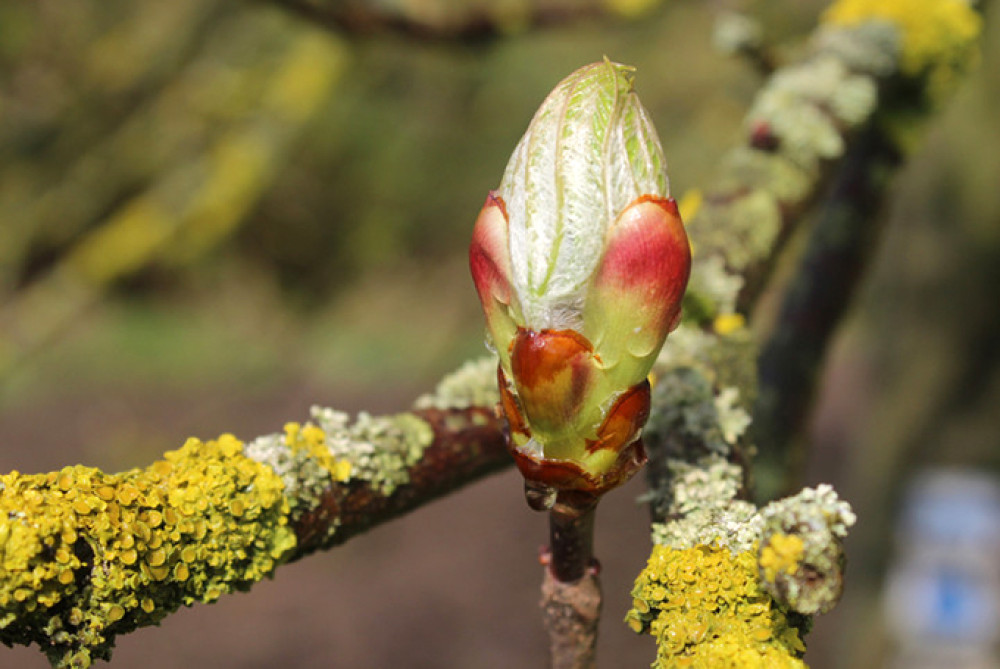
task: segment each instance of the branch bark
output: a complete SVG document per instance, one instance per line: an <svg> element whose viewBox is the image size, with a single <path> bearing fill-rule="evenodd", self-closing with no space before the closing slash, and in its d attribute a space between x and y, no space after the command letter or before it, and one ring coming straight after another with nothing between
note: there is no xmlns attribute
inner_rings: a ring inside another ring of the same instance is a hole
<svg viewBox="0 0 1000 669"><path fill-rule="evenodd" d="M11 473L0 477L0 638L7 645L37 643L56 667L85 667L110 655L116 636L158 622L183 605L212 602L225 593L248 589L280 565L332 546L496 470L511 462L487 392L479 406L454 406L457 395L471 396L493 383L492 360L443 383L441 394L423 399L423 408L394 416L374 417L362 414L355 420L329 409L314 409L311 423L286 425L283 433L265 435L245 444L228 434L206 443L194 438L145 469L113 474L79 466L45 474Z"/></svg>
<svg viewBox="0 0 1000 669"><path fill-rule="evenodd" d="M885 218L879 214L885 203L888 182L901 162L899 150L885 135L877 123L870 123L846 156L831 193L811 234L794 280L790 282L773 331L762 346L758 362L760 390L754 412L754 439L759 445L757 466L771 473L767 485L758 490L758 500L772 499L801 487L805 445L802 431L812 405L824 355L838 326L842 321L877 249Z"/></svg>
<svg viewBox="0 0 1000 669"><path fill-rule="evenodd" d="M608 16L610 12L605 3L589 1L565 3L548 1L532 2L516 7L499 7L491 3L472 3L468 6L458 8L450 6L446 12L430 10L422 13L404 4L393 7L389 4L355 0L270 0L278 5L295 13L308 20L348 36L365 37L389 33L423 41L478 42L499 38L515 30L534 29L561 25L588 18Z"/></svg>
<svg viewBox="0 0 1000 669"><path fill-rule="evenodd" d="M404 514L511 464L499 422L491 407L470 407L462 409L426 409L414 411L413 415L425 421L434 432L433 439L416 462L405 471L408 482L388 494L369 481L349 481L326 489L315 506L305 512L292 523L298 541L293 560L318 550L331 548L373 527Z"/></svg>
<svg viewBox="0 0 1000 669"><path fill-rule="evenodd" d="M572 495L560 494L550 512L550 546L542 560L544 568L541 605L544 625L549 635L550 645L550 663L553 669L592 669L596 664L596 647L602 600L598 563L593 554L593 537L597 500L589 497L581 503Z"/></svg>
<svg viewBox="0 0 1000 669"><path fill-rule="evenodd" d="M543 580L541 605L544 624L550 638L550 666L554 669L593 669L596 665L597 629L600 617L602 598L600 582L596 572L589 572L576 581L568 582L561 581L547 568Z"/></svg>

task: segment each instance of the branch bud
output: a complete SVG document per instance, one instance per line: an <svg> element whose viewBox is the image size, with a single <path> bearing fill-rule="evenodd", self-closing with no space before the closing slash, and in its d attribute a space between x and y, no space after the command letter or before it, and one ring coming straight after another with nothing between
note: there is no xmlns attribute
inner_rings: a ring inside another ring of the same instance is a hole
<svg viewBox="0 0 1000 669"><path fill-rule="evenodd" d="M649 412L649 384L646 378L668 332L676 326L690 265L690 248L674 199L670 198L665 162L656 132L632 87L633 68L606 60L581 68L558 84L539 108L509 161L499 189L490 193L477 221L470 250L470 266L486 318L489 337L500 359L498 374L503 410L510 428L509 447L528 483L561 491L579 491L598 495L628 479L646 461L639 435Z"/></svg>

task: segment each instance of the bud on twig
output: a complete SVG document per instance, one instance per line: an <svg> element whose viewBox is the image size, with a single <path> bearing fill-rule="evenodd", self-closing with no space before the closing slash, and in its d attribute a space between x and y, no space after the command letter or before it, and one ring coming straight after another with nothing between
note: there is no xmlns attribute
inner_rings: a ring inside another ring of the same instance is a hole
<svg viewBox="0 0 1000 669"><path fill-rule="evenodd" d="M676 326L690 265L690 249L674 200L670 198L665 163L656 132L632 87L632 68L606 60L583 67L564 79L543 102L510 159L499 189L489 195L477 221L470 250L470 266L487 321L488 335L500 359L498 374L503 410L510 427L509 447L530 486L552 493L541 495L549 504L556 491L578 491L596 496L628 479L646 460L639 435L649 413L649 384L646 378L668 332Z"/></svg>

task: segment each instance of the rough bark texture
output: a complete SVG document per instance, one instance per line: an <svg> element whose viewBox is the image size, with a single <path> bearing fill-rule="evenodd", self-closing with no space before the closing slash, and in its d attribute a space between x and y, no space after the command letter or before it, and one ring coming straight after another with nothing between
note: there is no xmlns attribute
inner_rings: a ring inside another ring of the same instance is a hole
<svg viewBox="0 0 1000 669"><path fill-rule="evenodd" d="M547 567L544 571L541 603L544 625L549 634L551 669L593 669L596 665L596 647L598 626L601 608L601 590L599 578L596 573L587 573L580 580L569 582L560 581Z"/></svg>
<svg viewBox="0 0 1000 669"><path fill-rule="evenodd" d="M353 482L328 488L314 508L292 523L299 541L295 558L342 543L374 526L395 518L454 490L511 464L497 418L491 408L473 407L465 409L429 409L414 411L415 415L425 420L434 429L434 438L417 463L407 469L410 482L388 495L382 494L369 482ZM335 526L336 531L331 538L324 539Z"/></svg>

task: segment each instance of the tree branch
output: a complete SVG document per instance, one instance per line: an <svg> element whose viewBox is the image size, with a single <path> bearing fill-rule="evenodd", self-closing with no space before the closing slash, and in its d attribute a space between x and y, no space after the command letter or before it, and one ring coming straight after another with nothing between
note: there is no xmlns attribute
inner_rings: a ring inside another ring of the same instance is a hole
<svg viewBox="0 0 1000 669"><path fill-rule="evenodd" d="M414 411L413 415L425 421L433 429L434 436L417 461L406 469L405 477L409 482L390 492L368 481L351 481L330 487L323 493L315 506L298 517L293 524L298 543L294 558L302 557L313 551L333 547L375 526L409 512L454 490L511 464L499 423L492 409L487 407L469 407L462 409L426 409Z"/></svg>
<svg viewBox="0 0 1000 669"><path fill-rule="evenodd" d="M829 486L820 486L758 509L748 501L748 424L757 389L756 356L742 316L751 312L780 249L804 211L825 189L831 174L839 173L833 206L824 216L803 264L801 294L792 292L781 318L793 320L772 345L792 348L804 334L805 352L784 358L768 370L789 374L776 405L790 405L792 421L801 421L806 406L795 401L802 395L811 396L817 368L834 325L843 314L877 229L870 221L898 159L897 137L887 132L892 114L925 115L936 89L930 72L952 74L952 63L966 62L976 31L976 16L966 7L954 7L959 16L923 17L927 21L950 21L959 26L952 44L932 47L930 59L913 71L899 70L906 37L903 27L884 18L849 28L822 27L814 38L812 51L803 62L777 70L757 98L747 118L750 145L731 154L717 188L705 196L706 207L690 223L697 262L690 302L700 328L684 327L673 336L654 370L658 379L645 438L649 450L654 552L633 589L634 606L626 618L633 630L657 636L659 666L671 666L680 657L710 665L731 661L733 649L739 649L740 664L799 667L811 616L832 609L843 589L844 556L841 541L856 518ZM795 316L824 314L817 327ZM770 613L766 616L749 613L758 604ZM705 592L714 593L702 607Z"/></svg>
<svg viewBox="0 0 1000 669"><path fill-rule="evenodd" d="M758 362L760 390L754 412L754 436L759 447L758 480L763 484L758 491L758 500L772 499L800 487L804 462L802 429L813 401L823 358L834 333L848 310L870 260L874 256L885 220L879 213L886 200L888 183L901 161L899 150L873 122L852 146L814 229L794 278L790 283L772 332L762 347Z"/></svg>
<svg viewBox="0 0 1000 669"><path fill-rule="evenodd" d="M448 11L431 10L422 12L412 6L396 5L359 0L269 0L308 20L349 36L365 37L389 33L425 41L476 42L498 38L517 30L552 27L588 18L608 16L611 12L605 3L588 0L581 2L535 2L504 6L491 3L473 3L465 7L448 6Z"/></svg>
<svg viewBox="0 0 1000 669"><path fill-rule="evenodd" d="M228 434L206 443L194 438L146 468L112 475L80 465L45 474L9 473L0 479L0 640L8 645L37 643L56 667L85 667L109 656L116 636L158 622L182 605L214 601L223 594L251 587L281 564L334 545L510 463L495 413L494 360L466 366L442 382L436 394L421 398L419 410L385 417L359 416L352 422L346 414L315 407L311 423L286 425L283 433L265 435L245 444Z"/></svg>

